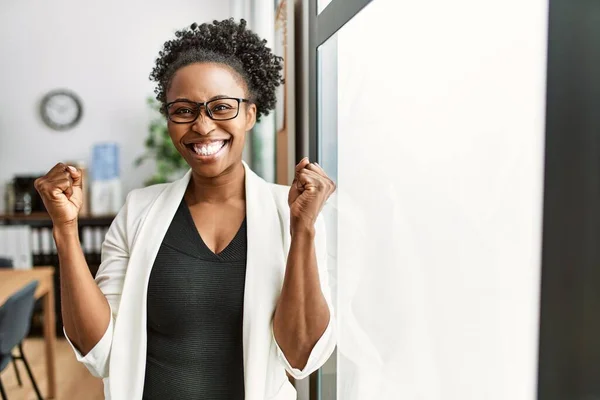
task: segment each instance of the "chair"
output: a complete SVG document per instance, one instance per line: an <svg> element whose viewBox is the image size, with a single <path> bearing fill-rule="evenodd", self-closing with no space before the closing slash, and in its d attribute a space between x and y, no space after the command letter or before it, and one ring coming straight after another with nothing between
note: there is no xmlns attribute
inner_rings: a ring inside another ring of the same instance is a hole
<svg viewBox="0 0 600 400"><path fill-rule="evenodd" d="M12 259L3 257L0 257L0 269L4 268L5 269L12 269L13 267L13 263ZM22 383L19 371L15 359L13 359L13 365L19 386L22 386Z"/></svg>
<svg viewBox="0 0 600 400"><path fill-rule="evenodd" d="M29 332L35 300L34 295L38 285L38 281L33 281L7 299L5 303L0 307L0 371L1 373L12 360L21 360L24 364L38 399L44 400L35 381L32 372L23 352L22 342ZM0 393L3 400L7 400L7 397L0 378ZM13 354L13 349L17 346L19 353L16 357ZM19 383L21 386L20 377L18 377Z"/></svg>

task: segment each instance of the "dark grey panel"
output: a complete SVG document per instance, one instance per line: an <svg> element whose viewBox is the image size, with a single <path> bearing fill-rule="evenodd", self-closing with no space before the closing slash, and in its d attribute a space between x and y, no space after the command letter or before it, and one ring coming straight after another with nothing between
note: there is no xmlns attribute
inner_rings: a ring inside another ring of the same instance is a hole
<svg viewBox="0 0 600 400"><path fill-rule="evenodd" d="M539 357L538 400L587 400L600 399L600 2L591 0L550 0L548 57L544 213Z"/></svg>
<svg viewBox="0 0 600 400"><path fill-rule="evenodd" d="M334 0L317 16L317 45L321 45L331 36L350 20L363 8L373 0Z"/></svg>

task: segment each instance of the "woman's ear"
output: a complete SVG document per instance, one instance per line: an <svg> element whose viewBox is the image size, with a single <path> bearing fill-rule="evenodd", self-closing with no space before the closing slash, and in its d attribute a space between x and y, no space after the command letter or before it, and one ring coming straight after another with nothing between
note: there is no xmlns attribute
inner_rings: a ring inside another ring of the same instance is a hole
<svg viewBox="0 0 600 400"><path fill-rule="evenodd" d="M247 107L246 108L246 132L250 131L254 126L256 123L256 111L257 113L256 105L253 103L249 103Z"/></svg>

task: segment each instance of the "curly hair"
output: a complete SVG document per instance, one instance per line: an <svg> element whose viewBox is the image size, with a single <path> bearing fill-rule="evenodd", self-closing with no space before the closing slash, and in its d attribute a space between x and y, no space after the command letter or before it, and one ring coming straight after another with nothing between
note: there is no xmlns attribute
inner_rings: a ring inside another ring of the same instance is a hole
<svg viewBox="0 0 600 400"><path fill-rule="evenodd" d="M257 34L246 28L247 22L242 18L238 24L232 18L222 21L216 21L199 25L194 23L188 28L175 32L175 39L167 41L160 52L150 76L150 80L158 83L155 89L156 98L161 105L161 111L165 114L166 95L175 72L185 66L200 62L213 62L226 65L233 69L244 81L248 89L250 100L256 105L257 111L256 117L259 122L262 115L268 115L270 111L274 109L276 102L276 89L279 85L284 83L281 72L283 68L282 58L273 54L270 48L266 46L267 41L260 38Z"/></svg>

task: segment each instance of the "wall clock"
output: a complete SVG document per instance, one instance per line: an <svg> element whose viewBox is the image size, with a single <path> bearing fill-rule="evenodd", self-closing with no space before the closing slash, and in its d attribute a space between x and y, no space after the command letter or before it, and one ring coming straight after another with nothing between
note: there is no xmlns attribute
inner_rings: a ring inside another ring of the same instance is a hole
<svg viewBox="0 0 600 400"><path fill-rule="evenodd" d="M46 94L41 101L40 110L42 120L47 126L55 130L63 131L73 128L80 121L83 112L82 103L78 96L69 90L54 90Z"/></svg>

